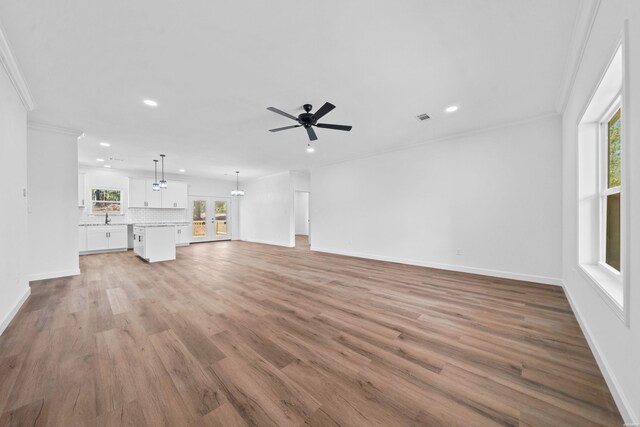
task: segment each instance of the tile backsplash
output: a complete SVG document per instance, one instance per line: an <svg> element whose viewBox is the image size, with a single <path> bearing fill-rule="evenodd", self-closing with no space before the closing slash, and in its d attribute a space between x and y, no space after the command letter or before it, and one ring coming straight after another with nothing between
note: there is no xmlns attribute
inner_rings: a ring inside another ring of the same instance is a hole
<svg viewBox="0 0 640 427"><path fill-rule="evenodd" d="M178 222L187 221L187 209L170 209L148 208L129 208L127 213L123 215L116 215L110 216L111 224L142 223L171 222ZM91 215L86 207L79 209L79 216L78 220L80 224L99 224L104 222L104 215Z"/></svg>
<svg viewBox="0 0 640 427"><path fill-rule="evenodd" d="M128 222L143 222L147 223L164 222L178 222L187 220L187 209L160 209L138 208L128 208Z"/></svg>

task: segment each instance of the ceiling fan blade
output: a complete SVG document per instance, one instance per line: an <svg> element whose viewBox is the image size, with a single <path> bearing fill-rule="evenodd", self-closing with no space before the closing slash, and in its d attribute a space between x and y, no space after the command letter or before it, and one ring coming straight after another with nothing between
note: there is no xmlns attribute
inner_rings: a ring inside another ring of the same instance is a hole
<svg viewBox="0 0 640 427"><path fill-rule="evenodd" d="M308 126L310 127L306 127L308 134L310 140L313 141L317 140L317 136L316 136L315 132L312 127Z"/></svg>
<svg viewBox="0 0 640 427"><path fill-rule="evenodd" d="M327 102L314 113L313 116L316 120L319 119L335 108L337 108L332 104L328 102Z"/></svg>
<svg viewBox="0 0 640 427"><path fill-rule="evenodd" d="M293 126L289 126L278 128L268 130L271 132L276 132L289 129L300 127L302 125L291 125Z"/></svg>
<svg viewBox="0 0 640 427"><path fill-rule="evenodd" d="M346 125L326 124L319 123L315 125L320 128L324 128L337 130L346 131L350 131L352 128L352 126Z"/></svg>
<svg viewBox="0 0 640 427"><path fill-rule="evenodd" d="M278 109L274 107L268 107L267 110L268 110L281 115L287 117L296 121L298 121L298 118L290 114Z"/></svg>

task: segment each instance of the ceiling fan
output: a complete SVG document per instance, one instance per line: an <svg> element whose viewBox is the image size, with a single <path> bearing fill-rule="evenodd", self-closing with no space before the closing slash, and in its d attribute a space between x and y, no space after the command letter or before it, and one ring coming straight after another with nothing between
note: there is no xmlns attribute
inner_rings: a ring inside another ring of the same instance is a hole
<svg viewBox="0 0 640 427"><path fill-rule="evenodd" d="M311 104L305 104L303 107L305 112L296 117L274 107L267 107L268 110L289 118L299 123L298 124L274 129L270 129L270 132L274 132L301 127L305 128L311 141L314 141L318 139L313 127L331 129L345 131L350 131L353 126L331 124L317 123L317 121L336 107L327 101L323 106L314 113L310 113L313 108Z"/></svg>

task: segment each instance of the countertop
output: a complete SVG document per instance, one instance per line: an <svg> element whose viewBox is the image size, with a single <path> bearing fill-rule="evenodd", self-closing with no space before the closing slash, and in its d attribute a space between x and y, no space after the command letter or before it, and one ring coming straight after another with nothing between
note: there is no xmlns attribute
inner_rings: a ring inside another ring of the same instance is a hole
<svg viewBox="0 0 640 427"><path fill-rule="evenodd" d="M171 226L186 225L190 225L190 222L182 221L177 222L155 222L137 223L139 222L131 223L111 223L107 224L101 223L79 223L78 226L132 226L130 225L143 227L158 226Z"/></svg>
<svg viewBox="0 0 640 427"><path fill-rule="evenodd" d="M159 222L157 223L134 223L131 225L138 227L162 227L171 226L188 225L191 223L187 222Z"/></svg>
<svg viewBox="0 0 640 427"><path fill-rule="evenodd" d="M125 223L111 223L107 224L101 223L80 223L79 226L127 226L127 224Z"/></svg>

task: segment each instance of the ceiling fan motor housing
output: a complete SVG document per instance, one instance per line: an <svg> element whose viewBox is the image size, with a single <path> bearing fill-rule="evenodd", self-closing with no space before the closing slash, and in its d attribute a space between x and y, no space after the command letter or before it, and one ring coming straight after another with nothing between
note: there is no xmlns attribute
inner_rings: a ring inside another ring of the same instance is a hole
<svg viewBox="0 0 640 427"><path fill-rule="evenodd" d="M307 126L315 125L317 121L313 115L312 113L306 112L308 113L303 113L298 116L299 123L306 127Z"/></svg>

